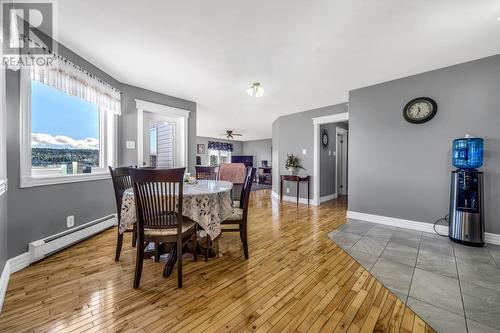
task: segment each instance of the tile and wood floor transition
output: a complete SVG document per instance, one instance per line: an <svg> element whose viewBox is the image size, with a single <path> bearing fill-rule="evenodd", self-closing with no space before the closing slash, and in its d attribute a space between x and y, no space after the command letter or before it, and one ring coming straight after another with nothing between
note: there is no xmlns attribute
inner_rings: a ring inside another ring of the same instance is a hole
<svg viewBox="0 0 500 333"><path fill-rule="evenodd" d="M487 244L484 248L469 247L452 242L446 237L404 229L391 227L353 220L347 220L346 224L329 233L329 237L345 250L371 273L436 330L443 333L500 333L500 246Z"/></svg>
<svg viewBox="0 0 500 333"><path fill-rule="evenodd" d="M120 262L114 263L115 229L106 231L12 275L0 321L0 332L117 332L382 332L434 332L434 330L326 235L345 223L345 200L335 200L317 207L272 201L270 190L252 192L249 222L250 260L244 260L238 234L224 234L219 243L221 257L205 262L201 260L195 263L189 255L185 259L184 287L178 290L175 275L166 279L162 277L163 264L145 261L140 290L132 289L135 251L130 246L130 237L127 233Z"/></svg>

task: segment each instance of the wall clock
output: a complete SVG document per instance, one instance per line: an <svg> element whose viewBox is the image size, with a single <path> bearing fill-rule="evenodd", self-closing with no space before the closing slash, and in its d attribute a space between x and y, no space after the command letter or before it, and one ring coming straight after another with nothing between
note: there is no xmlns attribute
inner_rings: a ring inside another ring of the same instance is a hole
<svg viewBox="0 0 500 333"><path fill-rule="evenodd" d="M322 146L325 148L328 147L328 146L329 139L328 132L325 128L322 132L321 139Z"/></svg>
<svg viewBox="0 0 500 333"><path fill-rule="evenodd" d="M419 97L414 99L407 103L403 110L403 115L406 120L411 123L416 124L421 124L426 122L432 119L436 115L437 111L437 103L433 99L426 97Z"/></svg>

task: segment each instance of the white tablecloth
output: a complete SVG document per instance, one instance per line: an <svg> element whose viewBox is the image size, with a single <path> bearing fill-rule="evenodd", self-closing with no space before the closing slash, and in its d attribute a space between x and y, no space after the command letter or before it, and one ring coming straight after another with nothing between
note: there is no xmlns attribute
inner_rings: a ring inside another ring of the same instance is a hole
<svg viewBox="0 0 500 333"><path fill-rule="evenodd" d="M224 181L199 180L197 184L184 184L183 193L183 215L198 223L207 234L213 239L217 237L221 232L221 222L230 217L233 209L232 204L232 193L233 183ZM130 226L136 223L136 216L134 194L134 190L131 188L124 192L121 211L121 219L118 232L122 233Z"/></svg>

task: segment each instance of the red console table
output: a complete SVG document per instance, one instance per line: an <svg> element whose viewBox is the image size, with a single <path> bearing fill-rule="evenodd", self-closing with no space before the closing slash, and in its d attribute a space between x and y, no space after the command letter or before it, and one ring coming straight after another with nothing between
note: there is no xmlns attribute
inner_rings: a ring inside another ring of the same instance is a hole
<svg viewBox="0 0 500 333"><path fill-rule="evenodd" d="M297 183L297 190L296 194L297 198L297 205L299 202L299 190L300 182L307 182L307 186L308 192L307 196L308 204L309 206L310 194L310 176L303 176L303 177L296 175L280 175L280 201L282 201L283 195L283 182L286 181L293 181Z"/></svg>

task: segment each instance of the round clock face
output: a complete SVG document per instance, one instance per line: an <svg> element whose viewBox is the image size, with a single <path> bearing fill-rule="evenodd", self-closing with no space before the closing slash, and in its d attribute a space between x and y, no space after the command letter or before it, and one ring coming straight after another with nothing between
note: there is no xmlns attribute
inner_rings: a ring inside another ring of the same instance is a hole
<svg viewBox="0 0 500 333"><path fill-rule="evenodd" d="M321 137L323 147L327 147L328 146L328 142L329 140L327 131L325 130L322 134L322 139Z"/></svg>
<svg viewBox="0 0 500 333"><path fill-rule="evenodd" d="M426 122L432 119L435 115L437 111L437 105L435 101L429 98L425 97L421 97L413 100L408 103L405 107L403 111L404 117L408 122L418 124Z"/></svg>

